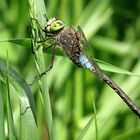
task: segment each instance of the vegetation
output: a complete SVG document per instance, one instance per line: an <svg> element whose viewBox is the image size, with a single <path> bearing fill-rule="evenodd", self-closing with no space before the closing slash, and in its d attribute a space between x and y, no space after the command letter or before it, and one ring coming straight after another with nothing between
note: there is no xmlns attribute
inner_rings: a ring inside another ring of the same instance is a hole
<svg viewBox="0 0 140 140"><path fill-rule="evenodd" d="M33 18L37 19L43 29L47 21L44 13L49 18L55 16L63 21L67 26L74 27L81 26L89 43L89 47L87 52L90 56L95 58L102 70L122 88L139 107L140 107L140 57L140 25L140 1L122 0L117 1L113 0L59 0L49 0L44 2L43 0L14 1L8 0L2 0L0 10L0 60L0 108L1 112L0 119L0 139L3 140L48 140L46 139L55 140L133 140L138 140L140 136L140 129L139 118L127 107L119 96L103 82L90 72L76 66L64 55L59 47L58 48L53 68L45 75L40 79L36 81L31 85L37 75L43 71L49 66L52 54L52 49L48 50L43 54L42 48L48 44L46 43L38 44L36 41L46 36L41 30L37 22Z"/></svg>

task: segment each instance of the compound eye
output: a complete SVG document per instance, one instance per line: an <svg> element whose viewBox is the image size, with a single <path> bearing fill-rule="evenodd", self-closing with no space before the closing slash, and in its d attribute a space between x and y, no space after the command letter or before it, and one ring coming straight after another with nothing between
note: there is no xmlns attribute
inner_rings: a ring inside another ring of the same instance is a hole
<svg viewBox="0 0 140 140"><path fill-rule="evenodd" d="M50 29L53 33L54 32L61 30L64 26L64 23L60 20L57 20L51 23L53 24L50 25Z"/></svg>
<svg viewBox="0 0 140 140"><path fill-rule="evenodd" d="M63 22L58 20L56 23L56 26L64 26Z"/></svg>

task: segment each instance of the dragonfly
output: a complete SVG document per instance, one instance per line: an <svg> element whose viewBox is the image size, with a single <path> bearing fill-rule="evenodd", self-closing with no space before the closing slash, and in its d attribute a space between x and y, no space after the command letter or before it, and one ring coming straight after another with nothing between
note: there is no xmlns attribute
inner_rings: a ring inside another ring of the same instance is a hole
<svg viewBox="0 0 140 140"><path fill-rule="evenodd" d="M44 50L46 50L52 47L53 47L53 52L51 64L46 70L36 77L38 77L38 78L42 77L42 75L46 74L53 66L54 61L56 52L56 46L57 46L61 47L65 54L69 57L71 61L77 65L79 67L81 67L87 69L97 76L114 90L122 99L135 114L140 118L140 110L136 105L120 87L112 80L105 74L103 72L95 61L95 60L90 58L84 51L83 48L88 46L87 40L82 30L79 25L77 28L78 29L75 29L71 27L65 27L65 24L60 20L55 17L53 17L48 20L47 18L47 24L46 24L44 29L41 28L44 33L45 33L46 37L42 40L38 41L38 43L41 43L49 40L53 40L55 42L50 45L46 47L44 47Z"/></svg>

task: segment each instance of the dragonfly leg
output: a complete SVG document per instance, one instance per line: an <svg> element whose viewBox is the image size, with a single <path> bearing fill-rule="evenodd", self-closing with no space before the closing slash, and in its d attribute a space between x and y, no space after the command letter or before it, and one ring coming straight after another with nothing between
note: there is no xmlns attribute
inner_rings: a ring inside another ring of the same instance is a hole
<svg viewBox="0 0 140 140"><path fill-rule="evenodd" d="M31 20L35 20L39 27L43 32L46 32L41 26L36 18L31 18Z"/></svg>
<svg viewBox="0 0 140 140"><path fill-rule="evenodd" d="M54 43L56 44L51 45L45 48L47 49L51 47L54 47L53 53L51 61L51 63L47 69L43 72L37 76L36 76L32 82L32 83L29 84L29 86L31 86L45 74L50 70L52 69L54 62L56 51L56 45L58 44Z"/></svg>
<svg viewBox="0 0 140 140"><path fill-rule="evenodd" d="M45 74L50 70L53 68L54 61L56 52L56 43L52 45L51 45L46 48L47 49L51 47L54 47L53 53L50 65L49 66L46 70L37 76L34 78L39 80L44 74Z"/></svg>
<svg viewBox="0 0 140 140"><path fill-rule="evenodd" d="M50 36L51 37L47 37L41 40L37 41L37 43L41 43L49 40L54 40L54 38Z"/></svg>
<svg viewBox="0 0 140 140"><path fill-rule="evenodd" d="M51 63L47 69L43 72L35 77L33 81L30 83L29 82L29 86L32 86L36 81L37 80L38 80L45 74L50 70L52 69L54 62L56 51L56 47L57 43L56 43L54 44L53 44L45 48L47 49L44 50L51 48L49 47L54 47L53 53L51 61Z"/></svg>
<svg viewBox="0 0 140 140"><path fill-rule="evenodd" d="M56 43L52 44L50 44L50 45L43 48L43 51L45 51L52 47L56 46Z"/></svg>

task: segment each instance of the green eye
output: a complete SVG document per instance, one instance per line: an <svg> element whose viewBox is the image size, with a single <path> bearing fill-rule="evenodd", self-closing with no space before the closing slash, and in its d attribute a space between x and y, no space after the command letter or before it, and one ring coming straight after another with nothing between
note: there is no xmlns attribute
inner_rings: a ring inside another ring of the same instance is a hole
<svg viewBox="0 0 140 140"><path fill-rule="evenodd" d="M54 32L58 31L64 27L64 23L60 20L57 20L51 23L53 24L50 25L50 29L53 33Z"/></svg>

